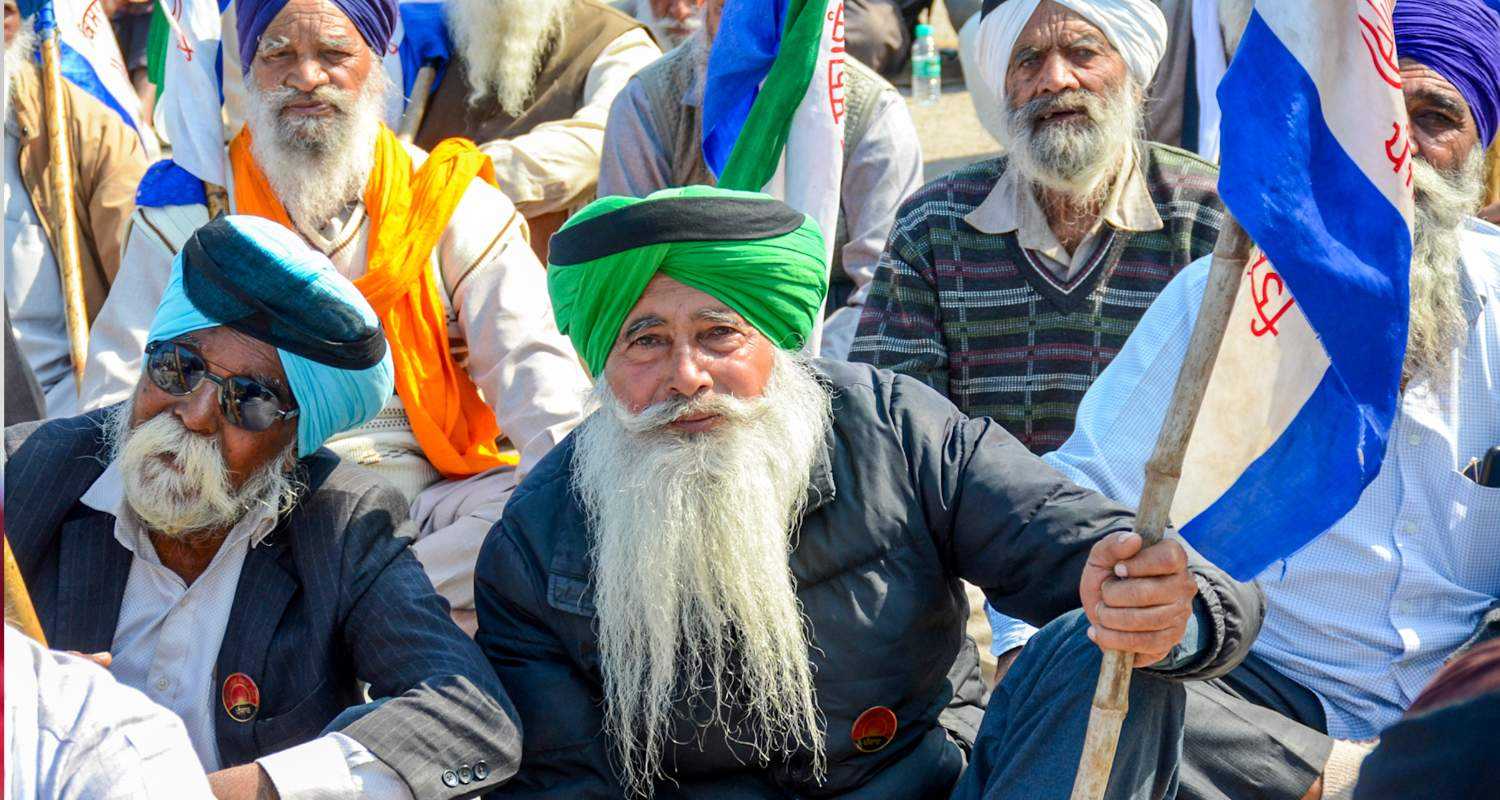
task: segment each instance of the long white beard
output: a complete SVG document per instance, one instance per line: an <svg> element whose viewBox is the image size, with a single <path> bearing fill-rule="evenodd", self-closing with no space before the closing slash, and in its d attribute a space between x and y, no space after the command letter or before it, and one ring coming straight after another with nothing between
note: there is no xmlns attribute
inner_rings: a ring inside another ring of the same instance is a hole
<svg viewBox="0 0 1500 800"><path fill-rule="evenodd" d="M1141 137L1143 115L1140 89L1127 79L1116 92L1103 96L1081 89L1040 97L1005 113L1005 132L1010 168L1017 169L1024 183L1070 196L1080 206L1102 199L1109 189L1127 148ZM1048 124L1038 131L1035 125L1042 113L1062 110L1082 110L1090 118L1083 122Z"/></svg>
<svg viewBox="0 0 1500 800"><path fill-rule="evenodd" d="M573 0L446 0L445 13L449 32L462 56L472 87L467 101L474 106L493 94L506 114L519 117L530 100L546 50L560 38Z"/></svg>
<svg viewBox="0 0 1500 800"><path fill-rule="evenodd" d="M674 705L700 693L712 710L711 725L721 726L768 761L773 754L812 752L815 772L822 775L826 760L821 716L814 695L808 633L788 563L794 534L805 505L811 472L831 422L831 396L801 357L778 352L774 372L763 396L757 399L717 398L711 404L659 404L632 416L601 380L595 395L602 407L582 424L576 443L573 477L595 536L592 556L607 723L628 793L650 797L670 732ZM708 411L724 416L718 429L693 436L666 429L669 420Z"/></svg>
<svg viewBox="0 0 1500 800"><path fill-rule="evenodd" d="M316 230L361 197L374 164L375 145L383 117L388 80L384 72L375 67L359 92L348 92L326 85L314 91L313 96L338 110L327 118L293 121L280 113L286 104L307 95L287 86L263 91L247 80L247 122L252 134L251 153L293 221Z"/></svg>
<svg viewBox="0 0 1500 800"><path fill-rule="evenodd" d="M124 497L131 510L150 531L185 541L224 533L253 508L262 507L285 513L294 505L301 487L291 474L294 442L245 481L237 490L232 486L217 438L192 433L173 416L164 412L130 428L133 401L124 403L107 422L113 458L124 481ZM175 469L162 458L170 457Z"/></svg>
<svg viewBox="0 0 1500 800"><path fill-rule="evenodd" d="M1460 271L1460 232L1464 219L1477 209L1483 186L1483 159L1478 148L1455 172L1443 173L1419 157L1414 160L1415 218L1410 284L1409 333L1403 372L1403 384L1424 377L1440 382L1446 380L1452 367L1451 353L1467 330L1468 322L1463 309Z"/></svg>

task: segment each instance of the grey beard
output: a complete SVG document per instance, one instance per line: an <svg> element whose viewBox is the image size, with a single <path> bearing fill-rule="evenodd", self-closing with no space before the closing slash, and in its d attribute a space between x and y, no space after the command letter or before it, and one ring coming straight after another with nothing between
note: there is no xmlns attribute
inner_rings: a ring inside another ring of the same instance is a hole
<svg viewBox="0 0 1500 800"><path fill-rule="evenodd" d="M776 367L764 395L757 399L716 398L710 402L658 404L635 416L625 409L602 380L595 389L600 408L585 421L576 436L573 479L595 539L591 554L607 732L629 796L651 796L678 710L691 698L711 713L704 727L719 727L733 741L749 746L763 762L775 754L811 753L814 772L821 776L826 766L823 723L814 698L808 634L788 562L796 527L805 506L811 472L831 423L831 396L802 358L778 351ZM702 434L681 434L664 427L670 420L707 411L723 415L720 427Z"/></svg>
<svg viewBox="0 0 1500 800"><path fill-rule="evenodd" d="M9 106L11 95L15 89L17 78L23 70L30 68L38 43L33 19L23 19L11 42L6 45L5 52L6 93L5 98L7 119L9 116Z"/></svg>
<svg viewBox="0 0 1500 800"><path fill-rule="evenodd" d="M462 56L471 87L468 103L476 107L493 96L507 115L520 116L532 96L543 58L550 46L564 34L564 25L574 0L445 0L445 15L449 32Z"/></svg>
<svg viewBox="0 0 1500 800"><path fill-rule="evenodd" d="M251 153L293 221L317 230L361 197L374 162L374 149L383 116L388 79L383 71L374 69L359 93L344 92L327 85L313 92L316 98L335 107L337 112L325 120L290 121L280 113L287 103L304 95L286 86L262 92L252 81L247 81L247 124L252 132Z"/></svg>
<svg viewBox="0 0 1500 800"><path fill-rule="evenodd" d="M281 514L292 510L302 488L293 474L295 441L236 488L232 487L217 439L190 432L168 413L160 414L130 428L134 400L120 405L105 422L111 461L117 463L125 488L125 499L130 510L150 531L189 543L222 535L254 508L265 508ZM171 455L178 469L174 470L159 459L163 455Z"/></svg>
<svg viewBox="0 0 1500 800"><path fill-rule="evenodd" d="M1453 350L1467 331L1468 323L1463 307L1459 258L1462 226L1465 218L1477 209L1483 186L1483 155L1476 149L1457 170L1447 173L1438 170L1419 157L1414 160L1415 211L1412 260L1410 274L1409 330L1403 373L1403 385L1424 377L1441 384L1451 375Z"/></svg>
<svg viewBox="0 0 1500 800"><path fill-rule="evenodd" d="M1115 93L1103 96L1079 89L1036 98L1020 107L1008 109L1005 115L1005 132L1010 168L1017 169L1024 183L1069 196L1080 206L1101 199L1111 186L1109 179L1117 171L1126 148L1140 138L1143 116L1139 89L1127 79ZM1082 110L1089 120L1079 123L1054 123L1037 130L1036 126L1042 114L1055 110Z"/></svg>

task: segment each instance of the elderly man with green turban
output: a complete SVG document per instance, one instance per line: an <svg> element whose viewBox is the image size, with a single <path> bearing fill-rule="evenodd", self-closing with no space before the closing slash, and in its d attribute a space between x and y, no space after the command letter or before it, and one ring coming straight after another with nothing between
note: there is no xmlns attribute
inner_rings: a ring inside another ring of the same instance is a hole
<svg viewBox="0 0 1500 800"><path fill-rule="evenodd" d="M476 571L478 640L516 704L524 741L520 770L498 797L534 797L905 798L946 797L966 764L986 698L975 647L963 634L968 611L961 578L982 586L998 609L1038 624L1084 604L1099 644L1135 652L1142 666L1176 677L1215 675L1241 658L1259 622L1259 599L1171 540L1143 551L1128 511L1063 479L988 419L969 420L925 384L872 367L810 358L802 353L827 286L821 236L811 219L764 195L688 186L637 199L604 197L578 213L552 238L549 287L557 320L596 379L594 412L523 481L484 545Z"/></svg>

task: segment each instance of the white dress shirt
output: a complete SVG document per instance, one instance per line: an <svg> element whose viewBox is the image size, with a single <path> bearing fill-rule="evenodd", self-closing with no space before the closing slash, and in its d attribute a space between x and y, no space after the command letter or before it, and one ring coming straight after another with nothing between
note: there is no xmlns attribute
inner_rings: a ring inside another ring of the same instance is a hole
<svg viewBox="0 0 1500 800"><path fill-rule="evenodd" d="M206 773L221 769L215 730L215 713L225 713L219 708L220 687L214 684L215 667L247 553L275 529L276 513L268 507L253 509L231 530L203 573L190 585L162 564L148 535L125 503L122 475L112 462L79 501L85 505L115 517L114 536L133 556L111 648L111 673L120 681L145 693L148 698L178 715ZM336 732L258 760L284 800L327 800L365 797L407 800L412 796L403 779L356 741Z"/></svg>
<svg viewBox="0 0 1500 800"><path fill-rule="evenodd" d="M522 136L479 143L479 148L493 160L498 184L523 215L530 217L569 209L591 199L598 179L606 124L611 106L632 75L661 56L661 52L644 28L632 28L605 47L586 74L582 104L571 117L540 124Z"/></svg>
<svg viewBox="0 0 1500 800"><path fill-rule="evenodd" d="M77 414L77 389L73 377L60 274L49 241L21 177L19 163L20 144L13 120L7 118L5 124L5 184L4 188L5 298L18 349L32 370L45 396L47 418L70 416Z"/></svg>
<svg viewBox="0 0 1500 800"><path fill-rule="evenodd" d="M1256 579L1267 597L1266 618L1252 651L1319 696L1327 716L1328 734L1341 739L1368 739L1395 722L1455 648L1472 635L1484 611L1500 597L1500 489L1482 487L1459 472L1471 461L1500 443L1500 229L1471 218L1463 231L1461 265L1470 328L1452 352L1452 373L1444 382L1415 381L1402 395L1380 472L1345 517L1300 551L1266 568ZM1063 447L1043 459L1075 481L1131 506L1138 504L1145 463L1155 443L1207 279L1208 258L1187 267L1153 304L1119 355L1094 383L1079 408L1077 428Z"/></svg>
<svg viewBox="0 0 1500 800"><path fill-rule="evenodd" d="M5 800L207 800L213 796L179 719L132 688L115 681L106 670L86 659L46 649L6 624L4 646L4 796Z"/></svg>

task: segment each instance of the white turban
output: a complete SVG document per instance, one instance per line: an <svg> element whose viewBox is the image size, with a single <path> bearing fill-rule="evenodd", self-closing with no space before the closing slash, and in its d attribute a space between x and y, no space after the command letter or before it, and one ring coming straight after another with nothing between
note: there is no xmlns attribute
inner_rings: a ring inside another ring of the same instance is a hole
<svg viewBox="0 0 1500 800"><path fill-rule="evenodd" d="M1123 59L1132 78L1143 88L1149 84L1165 51L1168 34L1167 23L1157 4L1149 0L1053 0L1058 4L1072 10L1100 29ZM983 79L1001 110L1009 108L1005 95L1005 78L1016 41L1042 0L1009 0L982 15L979 32L978 52Z"/></svg>

